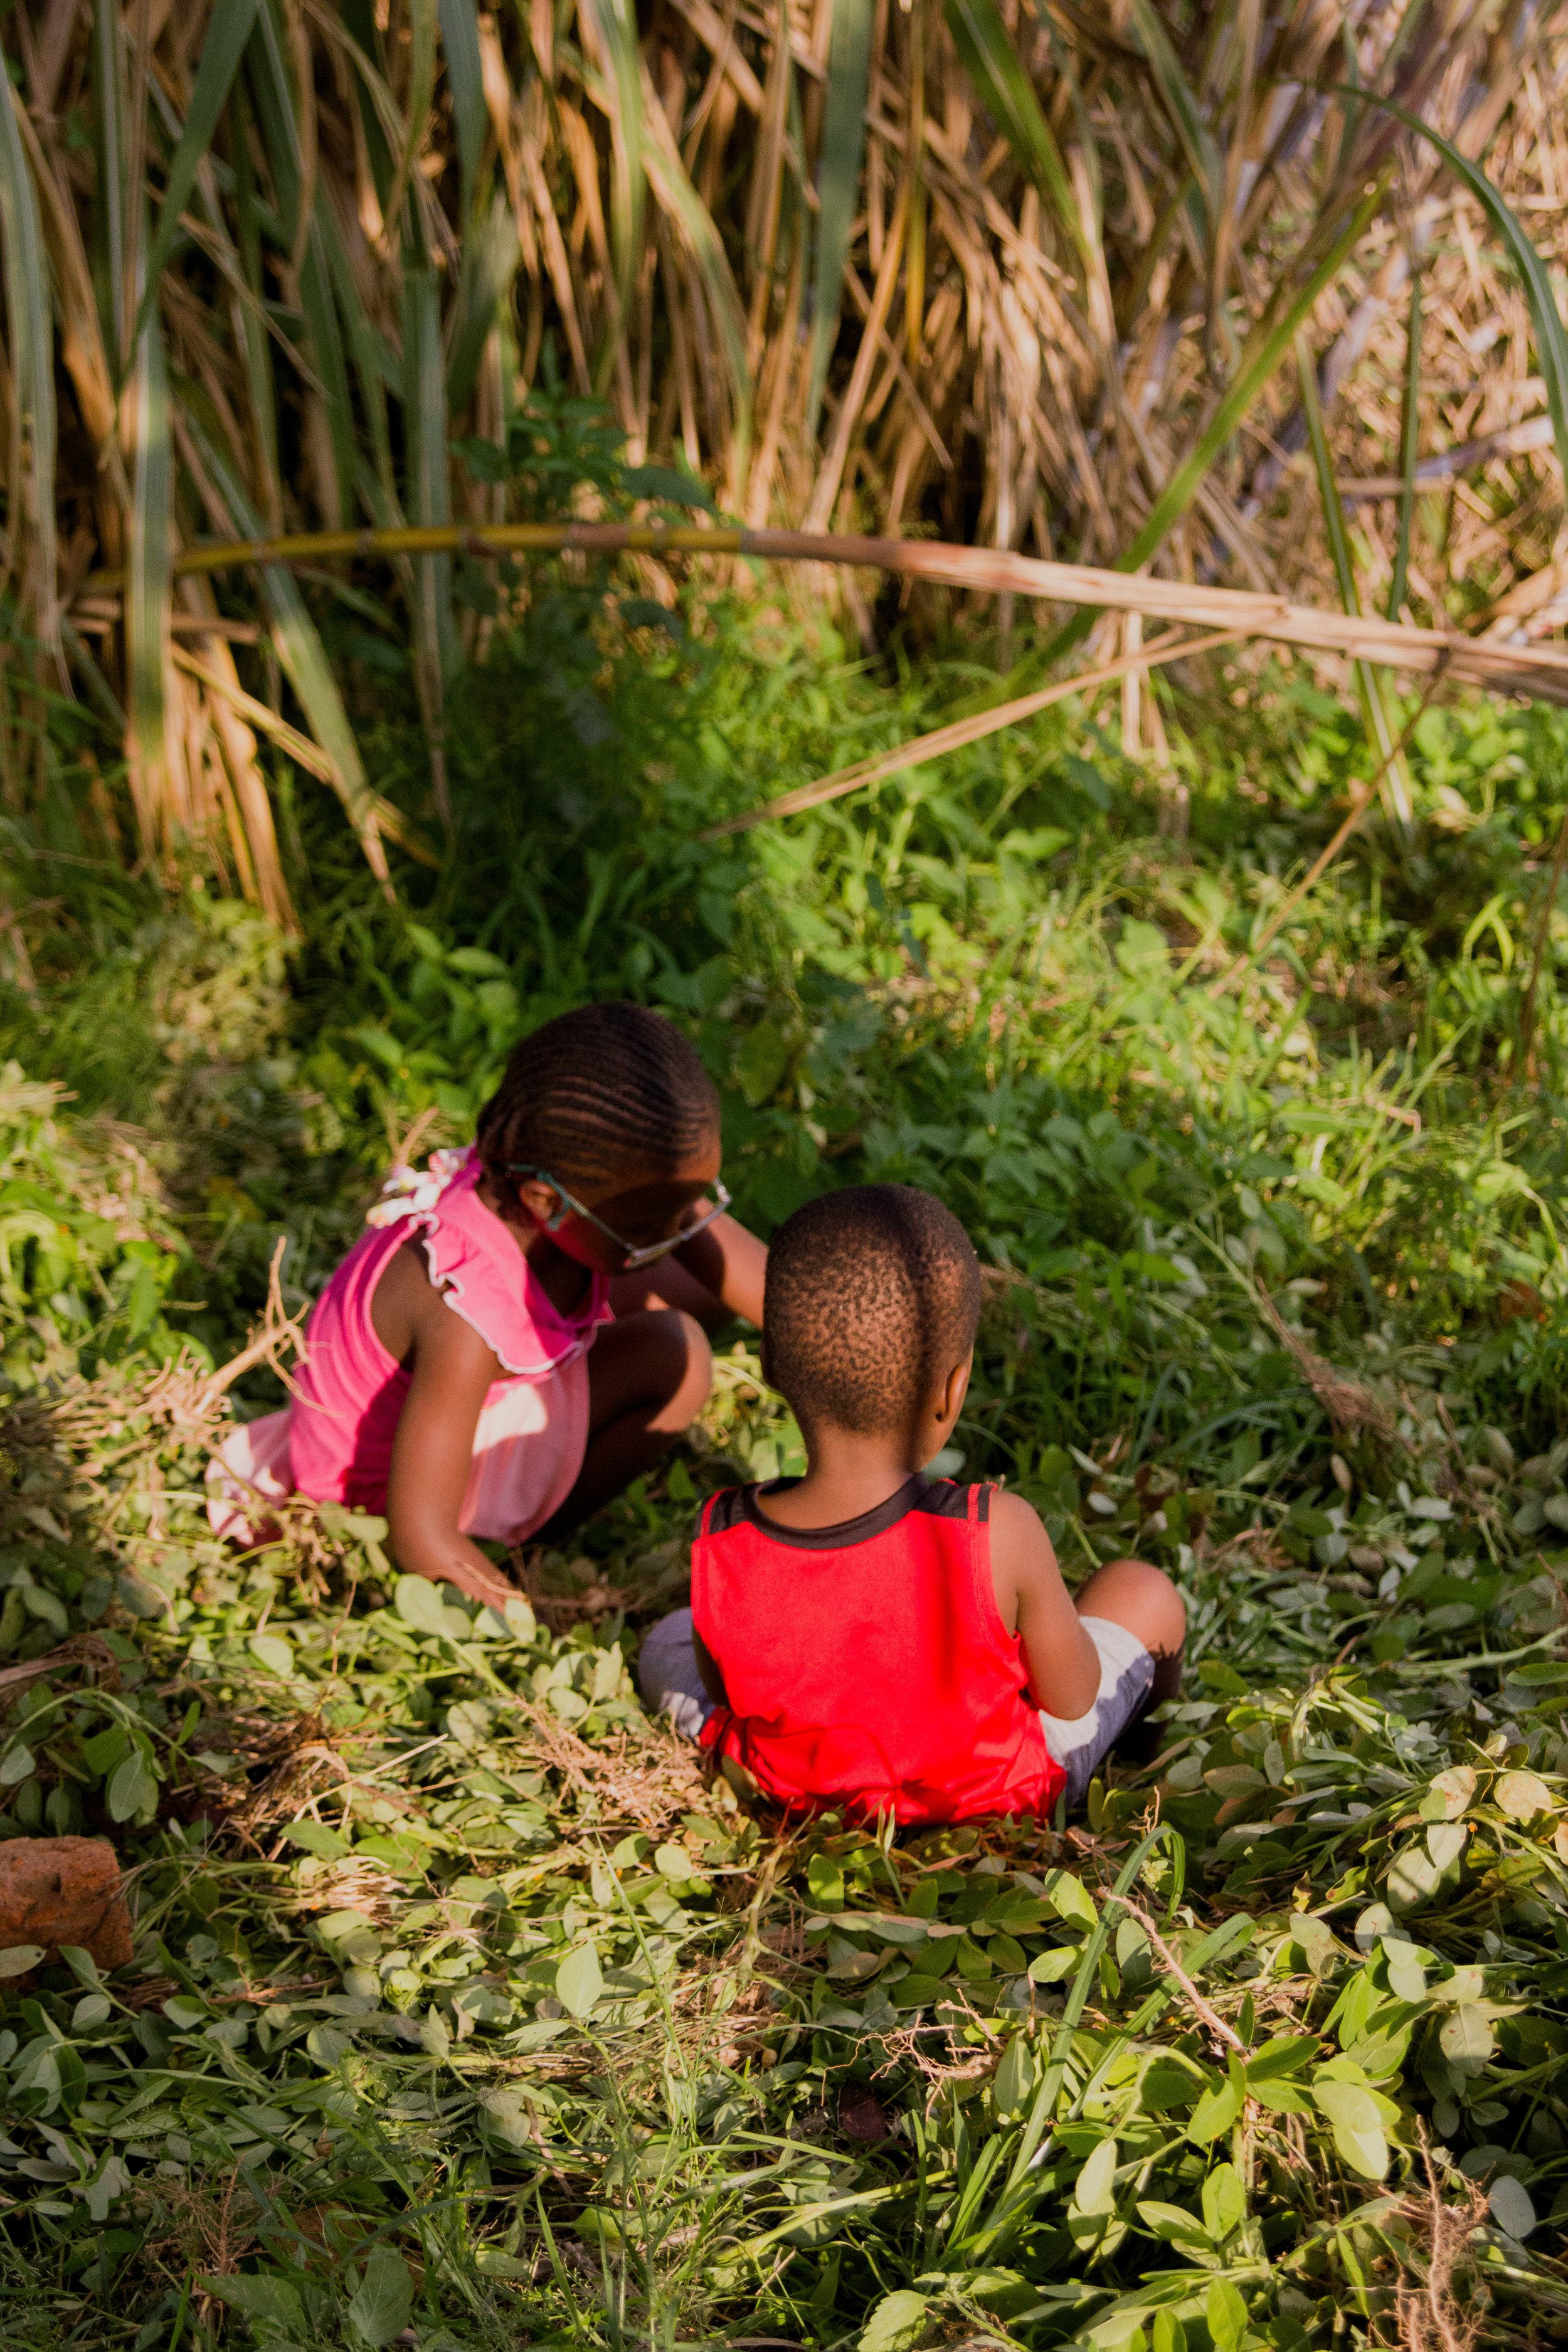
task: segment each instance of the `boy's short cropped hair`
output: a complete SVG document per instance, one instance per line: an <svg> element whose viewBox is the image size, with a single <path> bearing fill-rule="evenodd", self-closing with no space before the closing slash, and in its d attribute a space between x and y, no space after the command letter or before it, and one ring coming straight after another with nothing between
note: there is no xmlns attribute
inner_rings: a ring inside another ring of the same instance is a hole
<svg viewBox="0 0 1568 2352"><path fill-rule="evenodd" d="M960 1223L944 1205L922 1191L895 1183L848 1188L819 1197L789 1217L771 1243L766 1274L763 1333L768 1381L786 1398L803 1429L827 1423L859 1434L886 1433L910 1428L941 1381L973 1347L981 1302L981 1275L976 1255Z"/></svg>

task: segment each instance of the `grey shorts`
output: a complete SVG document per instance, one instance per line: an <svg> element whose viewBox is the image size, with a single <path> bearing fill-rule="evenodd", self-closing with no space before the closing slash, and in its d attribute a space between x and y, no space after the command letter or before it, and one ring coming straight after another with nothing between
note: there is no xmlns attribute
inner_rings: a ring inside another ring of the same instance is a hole
<svg viewBox="0 0 1568 2352"><path fill-rule="evenodd" d="M1095 1702L1084 1715L1073 1720L1040 1714L1047 1748L1067 1773L1066 1800L1069 1811L1082 1805L1094 1772L1118 1738L1138 1716L1146 1701L1155 1674L1153 1658L1133 1633L1111 1621L1086 1614L1079 1621L1094 1643L1100 1663L1100 1685ZM713 1707L697 1666L691 1609L682 1607L658 1622L645 1639L637 1665L640 1690L651 1713L668 1713L677 1730L695 1741Z"/></svg>

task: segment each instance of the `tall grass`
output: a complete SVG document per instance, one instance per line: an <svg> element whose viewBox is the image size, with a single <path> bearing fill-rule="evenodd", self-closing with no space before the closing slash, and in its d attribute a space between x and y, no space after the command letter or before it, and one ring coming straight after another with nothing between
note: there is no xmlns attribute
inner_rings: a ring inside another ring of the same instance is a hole
<svg viewBox="0 0 1568 2352"><path fill-rule="evenodd" d="M509 503L502 452L530 446L529 395L543 376L608 404L633 463L676 460L743 520L919 532L1273 586L1323 574L1321 516L1289 355L1304 335L1338 464L1371 482L1464 439L1492 462L1486 489L1360 499L1351 553L1379 602L1395 571L1407 605L1438 623L1500 604L1500 628L1557 625L1554 461L1527 428L1553 386L1551 288L1527 241L1510 253L1523 288L1493 263L1515 219L1469 168L1478 157L1550 254L1560 235L1559 7L1344 12L1312 0L1279 13L1137 0L1034 11L1009 0L826 0L807 8L615 0L484 13L470 0L48 0L8 17L0 167L8 361L4 380L5 568L37 652L10 652L9 789L40 758L37 697L76 692L122 742L140 851L153 860L195 837L251 898L289 917L260 741L299 751L338 794L378 875L397 818L370 790L318 625L321 596L275 566L233 611L171 562L191 541L301 528L500 520ZM446 813L445 707L454 669L486 633L448 558L399 572L431 755L434 814ZM1415 432L1402 433L1405 278L1424 267ZM122 593L84 586L103 567L123 575ZM384 594L384 573L324 594Z"/></svg>

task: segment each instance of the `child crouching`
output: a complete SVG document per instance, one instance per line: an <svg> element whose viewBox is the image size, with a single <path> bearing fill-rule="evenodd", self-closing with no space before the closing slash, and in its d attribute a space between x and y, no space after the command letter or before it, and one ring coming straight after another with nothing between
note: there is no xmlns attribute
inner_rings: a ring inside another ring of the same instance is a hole
<svg viewBox="0 0 1568 2352"><path fill-rule="evenodd" d="M930 1195L904 1186L876 1185L825 1195L786 1221L769 1253L764 1299L763 1369L794 1410L808 1452L805 1476L724 1491L706 1504L692 1556L692 1605L657 1624L645 1643L639 1672L646 1698L784 1806L893 1814L901 1822L953 1821L1008 1812L1050 1819L1064 1790L1069 1807L1081 1802L1095 1768L1131 1723L1179 1688L1185 1612L1174 1585L1156 1568L1130 1559L1106 1565L1069 1596L1043 1524L1023 1499L994 1487L929 1480L921 1472L952 1436L969 1382L981 1296L979 1263L958 1221Z"/></svg>

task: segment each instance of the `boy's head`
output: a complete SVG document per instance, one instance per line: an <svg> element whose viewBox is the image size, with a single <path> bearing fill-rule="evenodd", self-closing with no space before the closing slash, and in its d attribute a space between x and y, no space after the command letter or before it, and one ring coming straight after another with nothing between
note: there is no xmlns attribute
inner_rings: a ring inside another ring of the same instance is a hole
<svg viewBox="0 0 1568 2352"><path fill-rule="evenodd" d="M826 1424L859 1435L913 1435L952 1371L966 1363L973 1345L981 1300L980 1267L973 1248L956 1217L931 1195L909 1186L878 1184L838 1191L810 1202L785 1221L770 1247L765 1286L764 1349L769 1381L789 1402L806 1436Z"/></svg>

